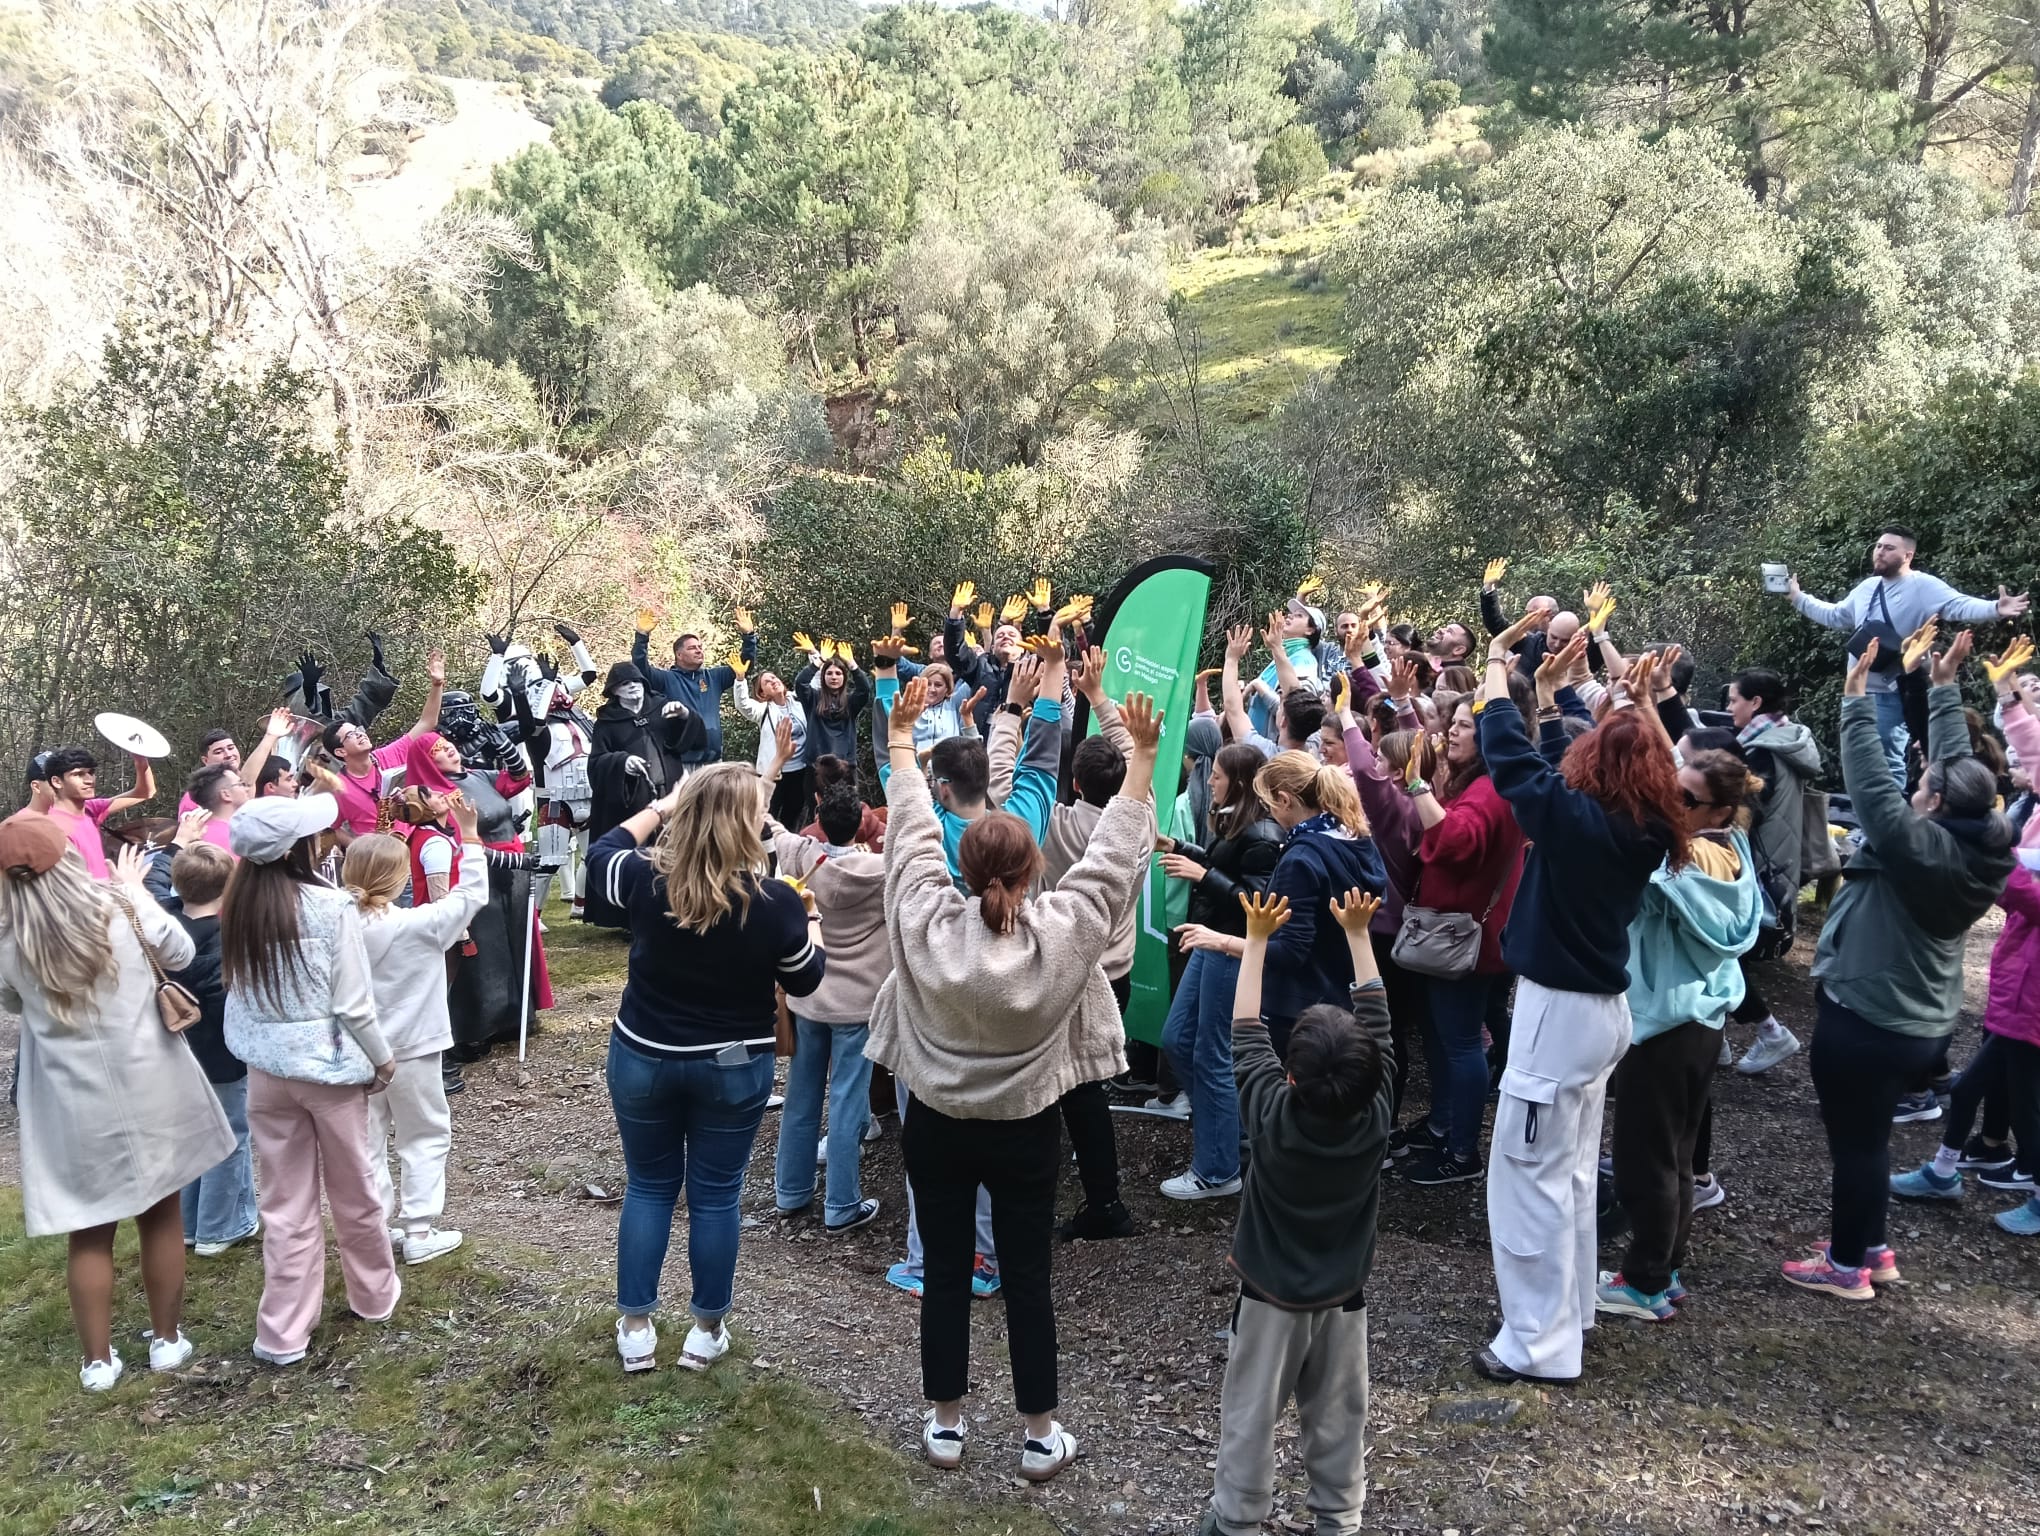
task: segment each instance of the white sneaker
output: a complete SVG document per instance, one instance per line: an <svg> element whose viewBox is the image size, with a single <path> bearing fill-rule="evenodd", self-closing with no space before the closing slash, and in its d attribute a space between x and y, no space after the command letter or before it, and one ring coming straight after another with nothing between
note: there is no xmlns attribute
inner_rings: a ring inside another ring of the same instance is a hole
<svg viewBox="0 0 2040 1536"><path fill-rule="evenodd" d="M393 1247L401 1248L407 1236L406 1229L397 1225L393 1225L388 1228L388 1236Z"/></svg>
<svg viewBox="0 0 2040 1536"><path fill-rule="evenodd" d="M1693 1210L1698 1211L1720 1206L1727 1200L1725 1188L1712 1173L1704 1177L1696 1177L1694 1181Z"/></svg>
<svg viewBox="0 0 2040 1536"><path fill-rule="evenodd" d="M103 1392L113 1387L121 1378L124 1368L117 1349L109 1347L109 1361L89 1361L82 1365L79 1373L81 1385L86 1391Z"/></svg>
<svg viewBox="0 0 2040 1536"><path fill-rule="evenodd" d="M464 1234L457 1230L444 1230L434 1227L417 1234L407 1234L401 1243L403 1260L407 1266L422 1264L442 1256L461 1246Z"/></svg>
<svg viewBox="0 0 2040 1536"><path fill-rule="evenodd" d="M924 1426L921 1438L927 1460L940 1469L955 1469L963 1458L967 1434L967 1419L961 1416L955 1426L938 1426L935 1420L934 1410L930 1409L924 1415Z"/></svg>
<svg viewBox="0 0 2040 1536"><path fill-rule="evenodd" d="M193 1243L192 1250L195 1256L202 1258L210 1258L219 1256L236 1246L259 1236L261 1230L258 1222L256 1227L240 1236L221 1241L201 1241Z"/></svg>
<svg viewBox="0 0 2040 1536"><path fill-rule="evenodd" d="M1038 1440L1031 1437L1024 1439L1020 1465L1021 1475L1030 1481L1041 1482L1051 1479L1076 1458L1077 1440L1053 1420L1048 1435Z"/></svg>
<svg viewBox="0 0 2040 1536"><path fill-rule="evenodd" d="M1159 1097L1149 1099L1144 1106L1146 1111L1169 1118L1187 1121L1191 1116L1191 1102L1187 1092L1180 1092L1172 1099L1165 1100Z"/></svg>
<svg viewBox="0 0 2040 1536"><path fill-rule="evenodd" d="M1735 1064L1735 1055L1730 1041L1724 1028L1721 1032L1720 1044L1716 1062L1717 1068L1728 1068Z"/></svg>
<svg viewBox="0 0 2040 1536"><path fill-rule="evenodd" d="M1160 1192L1168 1198L1188 1201L1239 1195L1243 1181L1237 1176L1222 1183L1208 1183L1190 1170L1161 1182Z"/></svg>
<svg viewBox="0 0 2040 1536"><path fill-rule="evenodd" d="M269 1351L258 1344L253 1347L252 1352L256 1359L273 1366L284 1367L296 1364L306 1358L307 1350L303 1349L288 1353Z"/></svg>
<svg viewBox="0 0 2040 1536"><path fill-rule="evenodd" d="M784 1094L773 1093L768 1096L766 1107L767 1111L781 1108L785 1101Z"/></svg>
<svg viewBox="0 0 2040 1536"><path fill-rule="evenodd" d="M642 1330L626 1331L624 1320L619 1318L616 1324L616 1336L618 1352L625 1372L632 1373L656 1369L657 1328L648 1321Z"/></svg>
<svg viewBox="0 0 2040 1536"><path fill-rule="evenodd" d="M730 1331L726 1324L711 1334L697 1323L690 1328L678 1363L684 1368L693 1371L704 1371L728 1352L731 1344Z"/></svg>
<svg viewBox="0 0 2040 1536"><path fill-rule="evenodd" d="M883 1125L876 1115L868 1117L862 1136L862 1141L867 1144L881 1140L884 1134Z"/></svg>
<svg viewBox="0 0 2040 1536"><path fill-rule="evenodd" d="M825 1135L819 1140L817 1150L817 1166L825 1166L827 1162L827 1139Z"/></svg>
<svg viewBox="0 0 2040 1536"><path fill-rule="evenodd" d="M149 1344L149 1362L152 1372L174 1372L182 1368L191 1358L195 1351L194 1343L180 1329L175 1338L170 1340L152 1337Z"/></svg>
<svg viewBox="0 0 2040 1536"><path fill-rule="evenodd" d="M1780 1026L1774 1030L1762 1028L1751 1048L1736 1064L1736 1070L1742 1075L1756 1075L1764 1072L1795 1054L1801 1049L1801 1042L1790 1031Z"/></svg>

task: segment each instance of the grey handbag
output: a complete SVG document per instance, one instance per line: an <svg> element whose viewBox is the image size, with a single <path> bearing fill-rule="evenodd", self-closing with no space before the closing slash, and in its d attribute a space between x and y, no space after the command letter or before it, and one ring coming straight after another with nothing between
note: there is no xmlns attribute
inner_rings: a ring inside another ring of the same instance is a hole
<svg viewBox="0 0 2040 1536"><path fill-rule="evenodd" d="M1412 904L1405 907L1402 923L1391 951L1393 961L1414 974L1441 979L1460 979L1473 973L1479 961L1484 923L1506 889L1515 861L1507 861L1486 909L1477 917L1469 913L1441 910Z"/></svg>

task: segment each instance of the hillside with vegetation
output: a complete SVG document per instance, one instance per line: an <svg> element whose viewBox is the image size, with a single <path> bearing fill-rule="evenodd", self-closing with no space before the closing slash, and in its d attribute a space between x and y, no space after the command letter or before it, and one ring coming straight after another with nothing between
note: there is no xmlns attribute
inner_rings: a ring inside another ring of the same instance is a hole
<svg viewBox="0 0 2040 1536"><path fill-rule="evenodd" d="M1482 559L1506 549L1527 589L1615 582L1629 631L1695 635L1709 675L1756 653L1826 676L1827 642L1758 601L1755 562L1791 558L1823 590L1857 569L1862 528L1890 516L1922 529L1924 559L1959 583L2030 578L2040 267L2025 217L2040 140L2039 22L1977 12L1670 11L1633 3L1080 0L1045 19L995 7L707 0L332 0L172 0L111 9L61 3L1 16L0 171L13 215L0 242L12 320L0 342L5 438L7 751L66 735L109 696L151 696L171 731L252 714L302 643L340 649L374 623L402 654L449 636L474 668L487 630L540 640L558 616L617 654L639 605L718 636L733 603L757 607L768 634L874 632L894 596L929 612L958 573L999 588L1032 574L1091 590L1147 552L1190 548L1221 566L1213 626L1252 614L1307 573L1391 583L1397 620L1465 613ZM247 623L283 592L293 618L272 635Z"/></svg>

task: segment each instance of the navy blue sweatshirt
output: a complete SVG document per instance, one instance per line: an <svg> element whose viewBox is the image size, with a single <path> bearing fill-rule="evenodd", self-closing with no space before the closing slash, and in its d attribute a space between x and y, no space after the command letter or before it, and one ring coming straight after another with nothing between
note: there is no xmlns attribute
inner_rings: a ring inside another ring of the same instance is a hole
<svg viewBox="0 0 2040 1536"><path fill-rule="evenodd" d="M1324 1002L1347 1007L1354 978L1344 932L1329 911L1330 902L1356 886L1378 897L1387 890L1384 863L1371 837L1344 835L1331 815L1320 814L1294 827L1266 887L1267 895L1289 897L1291 918L1269 941L1265 974L1263 1012L1271 1020L1293 1019L1307 1008Z"/></svg>
<svg viewBox="0 0 2040 1536"><path fill-rule="evenodd" d="M616 1018L616 1030L634 1048L677 1055L705 1055L739 1042L756 1054L773 1050L776 1012L775 983L793 996L806 996L818 988L824 973L824 954L810 942L808 917L799 895L781 880L758 879L745 918L734 909L706 932L679 929L670 914L663 880L623 826L599 838L589 855L589 883L622 911L632 939L626 983Z"/></svg>
<svg viewBox="0 0 2040 1536"><path fill-rule="evenodd" d="M1494 787L1510 805L1531 846L1503 937L1503 960L1512 972L1549 988L1606 996L1627 992L1628 928L1639 912L1648 882L1672 847L1672 829L1659 822L1641 826L1568 786L1554 764L1530 742L1520 713L1511 701L1491 700L1478 716L1478 741ZM1555 720L1544 727L1551 747L1561 747L1565 732Z"/></svg>

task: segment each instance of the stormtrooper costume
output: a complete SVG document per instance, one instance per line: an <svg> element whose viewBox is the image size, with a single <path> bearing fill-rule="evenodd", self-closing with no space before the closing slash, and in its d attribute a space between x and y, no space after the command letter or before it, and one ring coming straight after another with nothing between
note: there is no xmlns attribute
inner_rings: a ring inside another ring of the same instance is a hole
<svg viewBox="0 0 2040 1536"><path fill-rule="evenodd" d="M481 675L480 696L495 709L509 736L523 743L529 758L537 804L535 840L538 862L545 871L566 871L574 916L581 916L584 900L587 833L592 797L587 765L593 737L593 722L573 706L575 698L598 674L582 637L566 625L555 625L555 631L569 644L578 675L558 672L549 659L536 658L528 648L491 635L492 654Z"/></svg>

